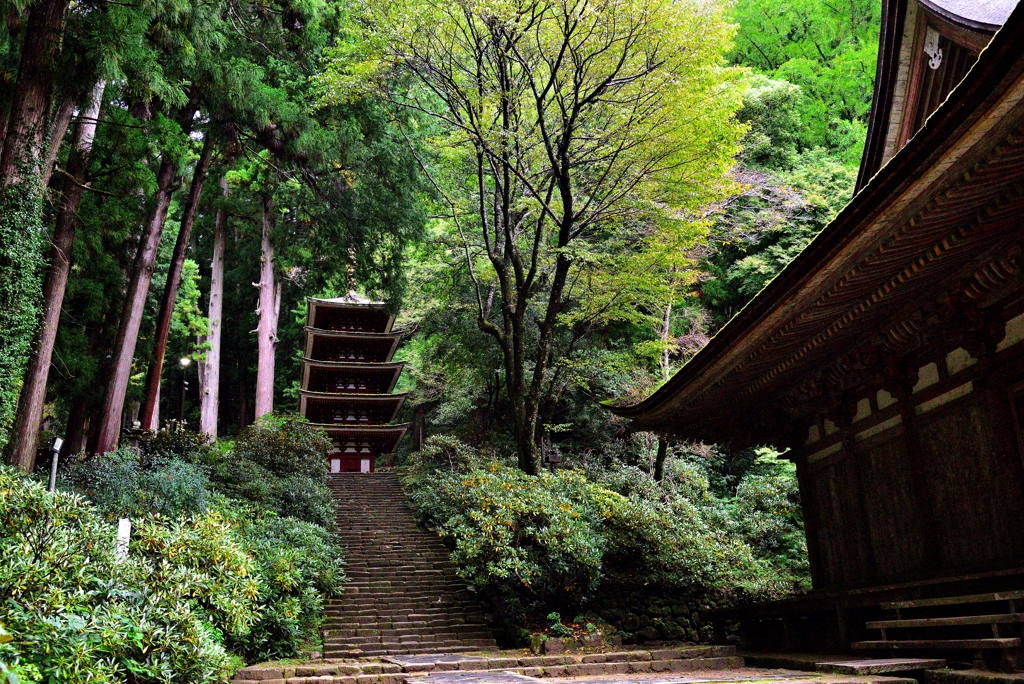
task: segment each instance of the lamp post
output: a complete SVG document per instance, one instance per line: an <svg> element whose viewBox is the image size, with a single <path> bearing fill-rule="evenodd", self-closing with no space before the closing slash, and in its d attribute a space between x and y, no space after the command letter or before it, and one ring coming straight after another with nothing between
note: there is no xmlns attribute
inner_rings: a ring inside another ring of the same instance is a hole
<svg viewBox="0 0 1024 684"><path fill-rule="evenodd" d="M58 463L58 457L63 441L61 437L54 437L51 441L49 449L51 452L51 463L48 492L52 492L55 491L56 478Z"/></svg>
<svg viewBox="0 0 1024 684"><path fill-rule="evenodd" d="M183 357L178 361L182 369L182 382L181 395L179 409L179 427L181 422L183 422L185 397L188 384L187 379L187 370L191 362L190 357Z"/></svg>

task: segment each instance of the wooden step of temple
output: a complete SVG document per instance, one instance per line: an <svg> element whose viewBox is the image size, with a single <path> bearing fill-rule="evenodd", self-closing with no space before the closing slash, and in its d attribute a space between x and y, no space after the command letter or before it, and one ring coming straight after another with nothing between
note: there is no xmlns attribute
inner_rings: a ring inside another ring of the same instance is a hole
<svg viewBox="0 0 1024 684"><path fill-rule="evenodd" d="M860 650L902 650L911 649L934 650L985 650L1019 648L1021 644L1021 638L982 638L980 639L919 639L868 641L853 642L850 647Z"/></svg>
<svg viewBox="0 0 1024 684"><path fill-rule="evenodd" d="M1024 600L1024 591L1009 591L882 602L879 607L890 614L889 618L865 622L865 627L870 630L879 630L881 638L853 642L850 647L860 651L899 652L911 655L933 655L964 660L964 652L979 667L994 669L1012 668L1019 659L1022 647L1021 628L1024 618L1017 610L1019 601Z"/></svg>
<svg viewBox="0 0 1024 684"><path fill-rule="evenodd" d="M900 610L904 609L946 606L1007 601L1014 601L1024 599L1024 591L1010 591L1006 592L997 592L960 596L922 599L881 603L882 610Z"/></svg>
<svg viewBox="0 0 1024 684"><path fill-rule="evenodd" d="M1024 622L1024 614L1010 613L1012 614L975 615L947 617L904 619L870 621L866 623L866 627L870 629L933 627L973 625L985 625L1015 623Z"/></svg>

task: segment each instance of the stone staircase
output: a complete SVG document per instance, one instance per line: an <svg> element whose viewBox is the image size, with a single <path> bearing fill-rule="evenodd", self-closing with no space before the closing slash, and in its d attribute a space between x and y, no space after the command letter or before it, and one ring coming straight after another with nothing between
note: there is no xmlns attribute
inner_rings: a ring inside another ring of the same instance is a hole
<svg viewBox="0 0 1024 684"><path fill-rule="evenodd" d="M329 475L328 483L338 503L337 533L346 552L347 574L351 580L340 597L328 601L325 607L324 638L324 658L434 653L457 653L497 648L477 598L458 577L447 550L437 536L419 528L396 475L388 472L372 473L341 473Z"/></svg>
<svg viewBox="0 0 1024 684"><path fill-rule="evenodd" d="M258 682L262 684L454 684L539 684L541 678L629 676L625 681L636 682L635 675L694 678L698 681L716 681L695 676L697 672L731 670L743 667L743 658L737 657L734 646L677 646L661 649L537 656L528 653L511 651L478 655L417 655L310 662L295 664L271 663L246 667L236 673L233 683ZM818 677L802 684L916 684L913 679L864 678L824 681ZM747 674L734 681L748 683L752 681L778 681L778 677L755 678Z"/></svg>

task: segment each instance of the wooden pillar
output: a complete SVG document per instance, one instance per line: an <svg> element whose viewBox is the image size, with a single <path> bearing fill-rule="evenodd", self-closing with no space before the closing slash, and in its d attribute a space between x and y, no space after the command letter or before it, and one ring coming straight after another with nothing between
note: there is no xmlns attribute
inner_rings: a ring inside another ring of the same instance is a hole
<svg viewBox="0 0 1024 684"><path fill-rule="evenodd" d="M943 561L941 551L942 540L935 513L933 495L924 465L925 454L923 450L917 428L917 417L912 387L917 384L918 368L923 365L918 361L913 361L899 377L895 378L893 397L897 399L903 433L903 443L909 464L915 515L913 522L922 544L922 556L920 562L922 568L936 570L941 567Z"/></svg>
<svg viewBox="0 0 1024 684"><path fill-rule="evenodd" d="M812 488L808 471L808 466L805 456L795 460L803 518L804 528L813 588L817 590L823 589L828 583L828 579L823 572L823 560L821 556L818 498Z"/></svg>

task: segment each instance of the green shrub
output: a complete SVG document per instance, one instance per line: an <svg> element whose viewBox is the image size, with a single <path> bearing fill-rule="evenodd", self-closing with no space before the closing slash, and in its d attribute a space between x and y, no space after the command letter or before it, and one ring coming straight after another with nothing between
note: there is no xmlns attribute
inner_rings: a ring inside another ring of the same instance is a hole
<svg viewBox="0 0 1024 684"><path fill-rule="evenodd" d="M810 574L798 485L793 464L779 460L772 454L761 454L756 463L756 469L744 475L738 486L731 512L740 533L758 556L770 561L778 571L777 583L801 590L810 589Z"/></svg>
<svg viewBox="0 0 1024 684"><path fill-rule="evenodd" d="M418 483L419 479L432 477L437 471L460 472L468 472L477 464L478 460L476 450L451 435L435 435L428 438L424 443L422 449L411 454L406 471L406 477L414 478Z"/></svg>
<svg viewBox="0 0 1024 684"><path fill-rule="evenodd" d="M209 464L219 457L220 451L215 443L206 435L179 428L146 433L138 442L138 451L140 463L146 467L173 459L181 460L198 465Z"/></svg>
<svg viewBox="0 0 1024 684"><path fill-rule="evenodd" d="M94 501L107 518L129 517L145 520L155 514L180 519L213 510L230 522L233 543L241 545L252 557L258 581L257 604L264 606L244 632L233 631L224 643L233 651L252 661L295 656L318 639L325 597L338 593L345 578L340 548L325 527L275 512L281 510L323 520L333 519L333 504L323 476L310 477L308 473L325 470L323 456L313 457L309 444L318 436L302 424L294 424L284 432L291 435L298 433L299 468L305 473L288 473L280 454L267 453L282 441L275 422L266 424L243 442L244 453L217 449L202 437L185 431L152 433L140 441L138 452L127 448L71 466L65 480ZM243 488L237 475L245 472L257 473Z"/></svg>
<svg viewBox="0 0 1024 684"><path fill-rule="evenodd" d="M177 458L173 452L148 452L138 453L127 447L123 447L119 450L74 463L64 475L65 481L77 491L87 496L109 518L129 517L134 518L157 514L170 518L179 516L204 513L209 505L211 496L209 480L201 467Z"/></svg>
<svg viewBox="0 0 1024 684"><path fill-rule="evenodd" d="M584 479L571 473L544 474L538 477L529 476L516 469L493 464L489 469L469 472L439 474L413 495L413 500L421 514L436 525L441 535L454 543L453 560L458 564L463 577L481 589L508 589L532 602L571 607L596 587L599 578L604 539L594 532L598 521L598 511L579 490L587 485Z"/></svg>
<svg viewBox="0 0 1024 684"><path fill-rule="evenodd" d="M42 680L42 675L36 666L21 662L19 654L13 643L13 638L0 622L0 684L18 684L22 682L32 682Z"/></svg>
<svg viewBox="0 0 1024 684"><path fill-rule="evenodd" d="M209 477L214 488L228 497L253 503L284 516L290 516L332 529L335 516L334 502L326 483L328 457L333 444L322 430L297 417L268 417L242 431L236 440L233 451L225 454L213 453L204 457L209 467Z"/></svg>
<svg viewBox="0 0 1024 684"><path fill-rule="evenodd" d="M328 531L317 525L288 517L282 517L247 506L234 509L234 522L259 567L263 580L260 589L259 603L267 606L249 631L232 642L232 647L250 662L296 656L319 637L319 628L322 623L324 598L339 593L345 580L341 550Z"/></svg>
<svg viewBox="0 0 1024 684"><path fill-rule="evenodd" d="M0 619L13 634L23 664L36 666L50 682L198 682L225 681L239 662L224 649L224 640L242 638L259 615L260 579L257 566L236 539L228 522L215 512L171 522L156 516L135 523L127 558L117 559L114 553L115 527L78 495L63 492L49 493L38 483L5 469L0 470Z"/></svg>
<svg viewBox="0 0 1024 684"><path fill-rule="evenodd" d="M277 476L299 475L311 478L318 478L325 475L327 458L333 448L332 443L322 429L297 416L266 416L257 423L246 428L239 433L234 446L234 458L251 461Z"/></svg>
<svg viewBox="0 0 1024 684"><path fill-rule="evenodd" d="M577 609L589 599L602 581L629 584L708 588L741 585L759 592L767 579L765 569L739 535L718 528L701 507L684 498L667 496L664 489L634 467L611 470L607 482L590 482L581 472L566 470L529 477L513 467L494 463L467 473L438 469L432 478L405 478L414 488L413 501L420 517L436 526L440 534L451 543L461 576L502 604L502 611L539 618L554 608Z"/></svg>

